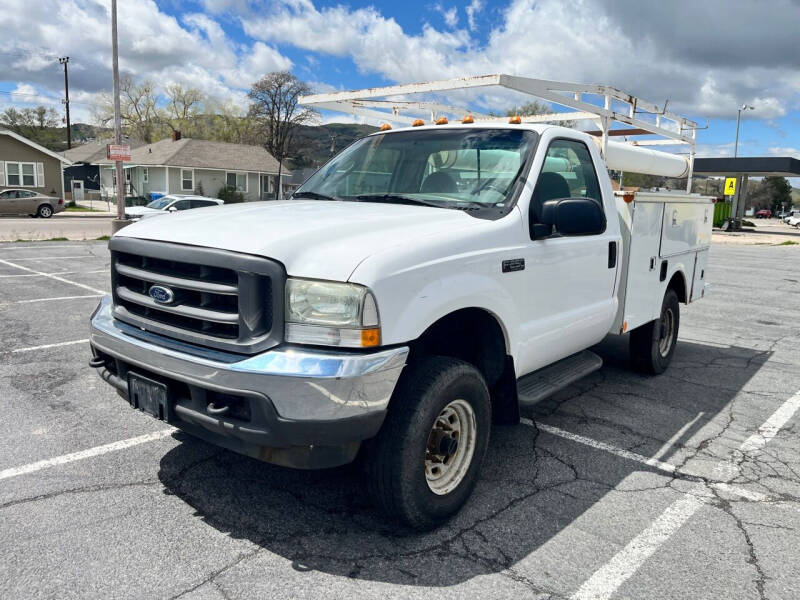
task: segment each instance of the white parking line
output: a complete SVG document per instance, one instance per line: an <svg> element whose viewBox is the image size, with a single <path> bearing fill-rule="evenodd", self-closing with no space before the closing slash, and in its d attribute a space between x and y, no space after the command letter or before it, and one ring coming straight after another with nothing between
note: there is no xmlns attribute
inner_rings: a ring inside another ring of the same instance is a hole
<svg viewBox="0 0 800 600"><path fill-rule="evenodd" d="M75 248L82 247L76 244L68 245L51 245L47 245L31 246L0 246L0 250L4 251L11 250L32 250L45 248L49 250L49 249L60 248Z"/></svg>
<svg viewBox="0 0 800 600"><path fill-rule="evenodd" d="M14 301L10 302L6 302L0 303L0 306L5 305L25 304L52 301L76 299L93 298L101 297L105 294L93 294L89 295L66 296L60 297L53 297Z"/></svg>
<svg viewBox="0 0 800 600"><path fill-rule="evenodd" d="M4 264L8 266L16 268L35 274L47 277L48 278L65 283L74 285L98 294L106 294L106 292L78 282L71 281L56 275L39 271L15 264L6 260L0 259L0 264Z"/></svg>
<svg viewBox="0 0 800 600"><path fill-rule="evenodd" d="M589 578L572 597L572 600L607 600L624 583L676 532L710 499L706 496L700 497L691 494L686 494L669 506L651 525L632 540L609 561ZM739 452L750 453L758 451L778 433L800 408L800 391L782 404L753 435L743 442L739 448ZM723 470L731 461L725 461L719 470Z"/></svg>
<svg viewBox="0 0 800 600"><path fill-rule="evenodd" d="M44 469L85 459L128 448L167 437L176 430L171 428L91 448L85 450L63 455L48 459L39 461L18 467L10 468L0 471L0 480L6 479L38 471Z"/></svg>
<svg viewBox="0 0 800 600"><path fill-rule="evenodd" d="M15 274L10 274L0 275L0 278L14 278L37 277L52 275L81 274L88 274L109 273L109 268L90 271L62 271L39 274L35 273Z"/></svg>
<svg viewBox="0 0 800 600"><path fill-rule="evenodd" d="M33 257L29 257L15 258L12 260L19 261L28 261L51 260L69 259L88 258L103 258L92 254L84 254L82 255L55 256Z"/></svg>
<svg viewBox="0 0 800 600"><path fill-rule="evenodd" d="M20 353L39 350L72 345L86 343L90 342L88 338L84 339L57 343L29 347L16 349L11 351L13 353Z"/></svg>

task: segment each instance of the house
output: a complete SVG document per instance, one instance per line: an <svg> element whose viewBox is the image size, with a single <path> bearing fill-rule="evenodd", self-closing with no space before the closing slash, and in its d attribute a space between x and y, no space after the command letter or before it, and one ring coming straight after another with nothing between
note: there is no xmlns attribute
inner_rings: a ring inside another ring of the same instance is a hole
<svg viewBox="0 0 800 600"><path fill-rule="evenodd" d="M291 176L284 181L284 195L287 196L296 190L312 175L318 170L315 168L303 168L292 171Z"/></svg>
<svg viewBox="0 0 800 600"><path fill-rule="evenodd" d="M79 189L74 192L74 196L78 196L81 188L86 191L91 190L100 192L100 185L99 162L107 157L107 144L114 142L109 139L101 139L88 142L74 147L61 153L66 158L73 163L64 169L64 190L71 193L74 187ZM124 143L136 148L142 146L144 142L133 140L125 140Z"/></svg>
<svg viewBox="0 0 800 600"><path fill-rule="evenodd" d="M243 194L245 201L274 199L279 165L277 160L262 147L187 138L182 138L177 131L173 137L132 149L131 161L124 163L126 183L126 196L150 200L150 193L193 193L216 197L221 189L226 186L234 187ZM115 196L116 175L113 162L106 159L99 160L101 189L106 196ZM281 178L288 180L292 174L284 166Z"/></svg>
<svg viewBox="0 0 800 600"><path fill-rule="evenodd" d="M70 161L64 157L18 134L6 129L0 129L0 188L12 187L17 188L23 188L43 194L60 198L64 198L63 174L63 165L71 165Z"/></svg>

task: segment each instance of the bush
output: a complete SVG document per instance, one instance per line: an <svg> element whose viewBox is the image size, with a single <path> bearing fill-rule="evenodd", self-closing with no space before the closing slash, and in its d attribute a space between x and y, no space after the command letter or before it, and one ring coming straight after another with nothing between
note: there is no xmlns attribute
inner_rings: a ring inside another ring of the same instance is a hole
<svg viewBox="0 0 800 600"><path fill-rule="evenodd" d="M235 187L226 185L219 189L219 191L216 198L223 200L227 204L241 203L244 202L244 193L237 191Z"/></svg>

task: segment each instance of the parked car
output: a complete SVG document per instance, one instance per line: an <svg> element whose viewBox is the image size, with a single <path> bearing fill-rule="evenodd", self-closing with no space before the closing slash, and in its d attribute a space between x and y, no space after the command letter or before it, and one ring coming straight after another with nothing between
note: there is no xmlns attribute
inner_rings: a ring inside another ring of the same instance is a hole
<svg viewBox="0 0 800 600"><path fill-rule="evenodd" d="M772 216L772 211L768 209L764 209L757 211L755 214L755 218L771 218Z"/></svg>
<svg viewBox="0 0 800 600"><path fill-rule="evenodd" d="M48 196L32 191L24 189L4 189L0 194L0 215L27 215L33 217L49 218L56 213L61 212L65 209L64 200L60 198Z"/></svg>
<svg viewBox="0 0 800 600"><path fill-rule="evenodd" d="M791 209L785 213L784 212L784 216L782 219L784 222L788 223L789 219L796 216L800 214L800 210Z"/></svg>
<svg viewBox="0 0 800 600"><path fill-rule="evenodd" d="M791 226L798 227L800 224L800 213L795 213L794 215L789 217L786 219L786 223Z"/></svg>
<svg viewBox="0 0 800 600"><path fill-rule="evenodd" d="M220 205L224 204L224 200L196 195L188 195L170 194L161 197L144 206L140 206L126 207L125 212L126 218L137 220L173 212L205 207Z"/></svg>

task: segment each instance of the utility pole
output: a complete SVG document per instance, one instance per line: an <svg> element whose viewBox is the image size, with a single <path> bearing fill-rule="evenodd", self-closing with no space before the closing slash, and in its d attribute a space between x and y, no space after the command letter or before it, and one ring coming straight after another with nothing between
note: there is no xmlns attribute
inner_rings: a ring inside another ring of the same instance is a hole
<svg viewBox="0 0 800 600"><path fill-rule="evenodd" d="M112 33L112 60L113 82L114 110L114 122L115 144L120 146L122 142L121 128L120 91L118 57L117 18L117 0L111 0L111 7ZM124 219L125 213L125 181L123 171L123 162L118 159L115 163L115 168L117 184L117 215L118 227L122 225L120 222Z"/></svg>
<svg viewBox="0 0 800 600"><path fill-rule="evenodd" d="M68 76L68 68L69 56L59 58L59 63L64 66L65 96L64 104L66 109L66 119L67 141L68 149L71 149L71 137L70 114L69 99Z"/></svg>

